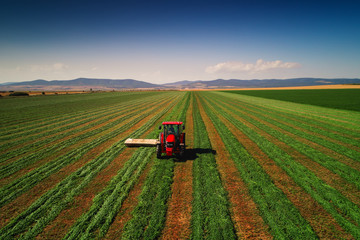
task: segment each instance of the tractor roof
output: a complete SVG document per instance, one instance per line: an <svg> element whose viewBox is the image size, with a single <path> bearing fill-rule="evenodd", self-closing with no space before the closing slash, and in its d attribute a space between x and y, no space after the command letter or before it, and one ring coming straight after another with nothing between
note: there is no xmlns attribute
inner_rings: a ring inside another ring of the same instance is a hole
<svg viewBox="0 0 360 240"><path fill-rule="evenodd" d="M162 125L180 125L184 123L182 122L168 121L167 122L163 122Z"/></svg>

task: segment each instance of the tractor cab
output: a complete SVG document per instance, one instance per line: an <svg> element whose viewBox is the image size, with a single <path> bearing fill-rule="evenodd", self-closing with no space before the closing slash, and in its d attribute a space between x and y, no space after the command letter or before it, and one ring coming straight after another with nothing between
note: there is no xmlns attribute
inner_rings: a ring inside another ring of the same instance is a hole
<svg viewBox="0 0 360 240"><path fill-rule="evenodd" d="M183 155L185 148L185 133L182 133L183 128L184 130L183 122L172 122L168 121L170 122L163 122L159 129L161 129L163 125L163 131L160 133L159 138L158 156L160 159L161 153L166 153L167 156L171 156L173 153Z"/></svg>
<svg viewBox="0 0 360 240"><path fill-rule="evenodd" d="M182 123L183 122L165 122L163 123L164 131L165 136L173 135L178 138L182 131L182 127L180 127ZM171 124L173 123L180 123L178 124Z"/></svg>

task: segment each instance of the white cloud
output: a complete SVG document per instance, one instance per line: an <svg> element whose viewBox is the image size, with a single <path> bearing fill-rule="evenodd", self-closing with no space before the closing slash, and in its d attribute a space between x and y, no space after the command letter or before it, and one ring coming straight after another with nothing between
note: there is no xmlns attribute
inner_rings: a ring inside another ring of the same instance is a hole
<svg viewBox="0 0 360 240"><path fill-rule="evenodd" d="M264 71L272 69L286 69L295 68L300 66L300 64L295 62L283 62L279 60L273 61L265 61L261 59L260 59L253 63L234 62L226 62L215 64L217 65L207 67L205 71L212 74L215 73L238 73L242 72L255 73Z"/></svg>
<svg viewBox="0 0 360 240"><path fill-rule="evenodd" d="M49 65L45 64L39 65L31 65L30 67L30 71L33 72L39 72L60 71L67 69L69 67L66 64L62 63L56 63Z"/></svg>

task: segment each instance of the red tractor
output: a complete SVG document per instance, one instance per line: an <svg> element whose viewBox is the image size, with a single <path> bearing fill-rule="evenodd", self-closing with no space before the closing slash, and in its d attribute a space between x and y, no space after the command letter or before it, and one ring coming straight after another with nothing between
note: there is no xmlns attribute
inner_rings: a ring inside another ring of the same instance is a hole
<svg viewBox="0 0 360 240"><path fill-rule="evenodd" d="M159 129L161 129L163 125L163 130L159 135L159 140L157 144L157 157L160 158L162 157L162 153L166 153L166 156L171 156L174 154L178 155L179 157L183 157L185 152L185 133L183 133L184 127L183 122L175 122L169 121L171 122L163 122Z"/></svg>
<svg viewBox="0 0 360 240"><path fill-rule="evenodd" d="M184 127L183 122L178 122L171 121L167 122L163 122L159 129L161 130L163 125L163 131L159 135L159 139L133 139L129 138L123 143L129 147L155 147L156 145L157 151L157 158L161 158L163 153L166 153L166 156L171 156L174 154L180 157L183 157L185 152L185 133L183 133Z"/></svg>

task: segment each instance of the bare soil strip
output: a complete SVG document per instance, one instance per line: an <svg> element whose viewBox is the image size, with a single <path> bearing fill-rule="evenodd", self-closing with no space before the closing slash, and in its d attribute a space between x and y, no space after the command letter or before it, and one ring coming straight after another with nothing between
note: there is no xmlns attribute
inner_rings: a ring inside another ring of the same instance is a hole
<svg viewBox="0 0 360 240"><path fill-rule="evenodd" d="M55 174L44 180L42 182L31 189L0 209L0 220L1 218L0 227L6 226L7 222L27 208L39 197L52 188L57 184L64 179L69 175L99 155L106 149L112 145L116 142L122 139L131 133L135 130L141 127L149 119L145 118L126 131L114 138L94 148L90 151L85 154L80 160L69 165L65 167Z"/></svg>
<svg viewBox="0 0 360 240"><path fill-rule="evenodd" d="M192 174L193 160L189 159L185 159L185 160L175 163L174 175L172 187L172 194L169 200L168 205L167 216L164 229L162 233L162 239L189 239L191 232L190 224L192 207L191 208L192 196L192 186L193 178ZM186 125L186 143L188 150L193 148L193 125L192 110L193 108L192 101L190 101L190 105L187 112Z"/></svg>
<svg viewBox="0 0 360 240"><path fill-rule="evenodd" d="M246 149L263 167L266 172L273 180L275 185L284 192L284 193L288 198L297 208L305 219L310 223L317 235L321 238L327 239L340 238L351 239L352 237L349 233L345 232L332 216L306 192L291 179L284 170L277 166L275 162L271 159L250 139L246 135L240 131L231 123L220 115L221 120L231 129L238 140ZM277 139L270 136L266 133L246 121L246 120L234 115L232 116L241 121L249 127L276 144L278 143Z"/></svg>
<svg viewBox="0 0 360 240"><path fill-rule="evenodd" d="M223 184L226 190L229 194L229 199L231 207L232 217L237 233L238 237L247 239L251 238L264 239L271 239L271 236L267 229L268 228L264 222L256 206L249 193L245 183L243 182L237 169L233 161L226 150L226 148L213 124L204 111L203 107L199 104L199 109L207 129L211 144L216 152L216 156L215 156L222 179Z"/></svg>

